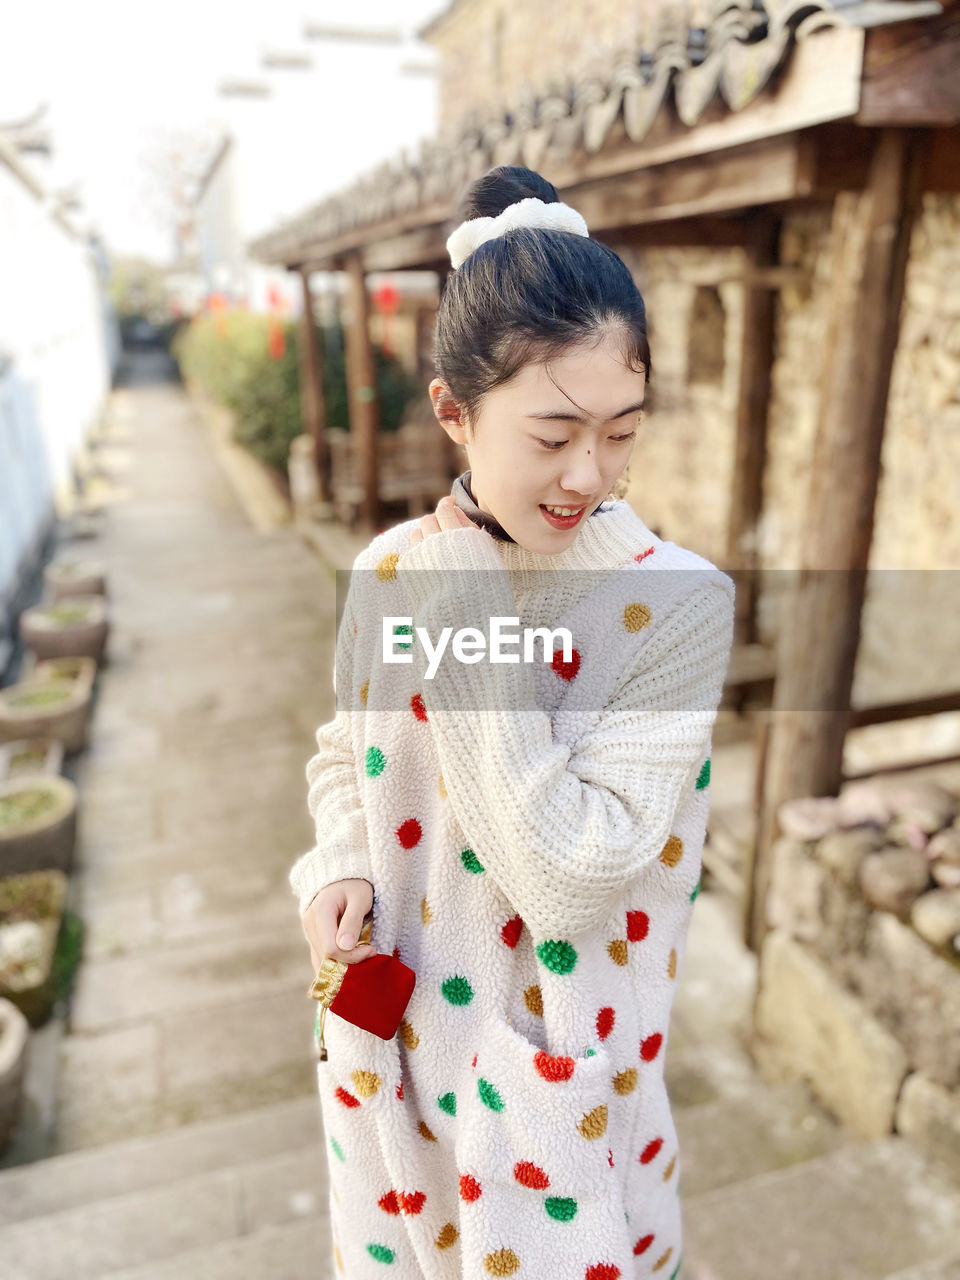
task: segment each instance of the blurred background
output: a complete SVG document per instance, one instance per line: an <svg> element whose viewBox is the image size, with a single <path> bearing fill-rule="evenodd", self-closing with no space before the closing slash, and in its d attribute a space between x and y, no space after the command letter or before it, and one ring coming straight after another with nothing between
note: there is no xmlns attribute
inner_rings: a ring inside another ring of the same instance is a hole
<svg viewBox="0 0 960 1280"><path fill-rule="evenodd" d="M653 363L645 418L626 479L625 496L655 533L705 555L737 580L736 638L714 735L702 881L677 988L666 1066L679 1143L686 1249L659 1267L670 1280L954 1280L960 1277L960 64L960 12L953 0L581 0L558 9L544 0L360 0L346 12L320 0L276 0L267 10L173 0L155 13L108 1L36 3L0 14L0 1278L40 1280L345 1276L328 1215L327 1151L316 1098L315 1005L304 996L312 972L286 874L311 841L304 772L316 727L333 715L332 660L346 571L376 531L431 510L468 462L437 425L427 394L435 313L449 264L445 246L464 187L495 165L525 165L544 175L630 267L647 305ZM659 1261L637 1250L638 1278Z"/></svg>

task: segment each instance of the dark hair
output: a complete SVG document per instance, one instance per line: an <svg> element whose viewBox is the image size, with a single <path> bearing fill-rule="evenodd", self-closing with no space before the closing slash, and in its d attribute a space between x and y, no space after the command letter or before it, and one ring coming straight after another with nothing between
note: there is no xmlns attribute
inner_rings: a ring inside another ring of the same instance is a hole
<svg viewBox="0 0 960 1280"><path fill-rule="evenodd" d="M474 423L485 393L510 381L527 363L552 359L571 347L600 340L612 328L623 331L625 357L631 367L651 371L644 302L626 264L612 249L587 236L544 228L518 228L481 244L446 278L440 297L434 337L433 359L437 375L447 383L455 400ZM454 226L469 218L498 215L508 206L529 196L551 204L560 200L554 186L537 173L521 166L496 166L469 185L459 205Z"/></svg>

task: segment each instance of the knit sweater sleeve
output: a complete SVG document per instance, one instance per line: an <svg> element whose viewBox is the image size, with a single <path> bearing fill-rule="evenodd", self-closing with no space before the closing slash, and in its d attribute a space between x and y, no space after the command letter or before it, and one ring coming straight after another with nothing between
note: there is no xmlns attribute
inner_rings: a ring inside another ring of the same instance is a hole
<svg viewBox="0 0 960 1280"><path fill-rule="evenodd" d="M366 823L359 792L351 726L354 702L354 622L357 608L358 572L366 562L368 549L355 560L338 636L333 674L333 686L337 704L334 717L316 730L317 751L307 762L305 772L308 785L307 806L315 827L315 844L296 861L289 874L289 883L297 898L301 916L318 890L329 884L347 878L362 878L373 884Z"/></svg>
<svg viewBox="0 0 960 1280"><path fill-rule="evenodd" d="M571 748L554 740L549 716L536 705L533 671L525 664L443 661L421 687L448 795L477 856L527 924L542 936L566 938L594 928L610 913L629 881L662 854L679 804L707 754L733 639L732 581L724 575L693 587L649 636L594 725ZM445 627L475 626L478 617L517 616L513 592L491 538L484 531L461 528L431 535L402 555L397 563L409 590L416 621L434 637ZM464 569L470 572L471 603L464 590Z"/></svg>

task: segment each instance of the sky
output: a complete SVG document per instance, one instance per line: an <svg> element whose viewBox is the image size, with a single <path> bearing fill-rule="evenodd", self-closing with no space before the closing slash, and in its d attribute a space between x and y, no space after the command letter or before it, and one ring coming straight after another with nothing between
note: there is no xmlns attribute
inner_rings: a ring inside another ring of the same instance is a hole
<svg viewBox="0 0 960 1280"><path fill-rule="evenodd" d="M242 156L241 221L244 234L251 238L348 184L350 180L436 130L436 90L433 76L400 74L403 58L432 61L433 49L416 39L415 29L449 4L446 0L354 0L349 8L323 0L270 0L269 4L226 3L222 0L167 0L150 7L122 0L33 0L0 9L0 126L24 118L45 102L55 147L51 162L30 154L22 158L47 186L57 188L76 185L84 205L77 219L101 232L112 254L140 254L163 262L171 257L171 237L158 217L148 156L171 133L209 147L224 129L234 136ZM357 27L400 27L409 38L403 46L303 39L304 20ZM273 95L263 100L220 96L217 85L227 77L253 77L271 83ZM259 65L263 51L306 51L314 61L310 71L265 70Z"/></svg>

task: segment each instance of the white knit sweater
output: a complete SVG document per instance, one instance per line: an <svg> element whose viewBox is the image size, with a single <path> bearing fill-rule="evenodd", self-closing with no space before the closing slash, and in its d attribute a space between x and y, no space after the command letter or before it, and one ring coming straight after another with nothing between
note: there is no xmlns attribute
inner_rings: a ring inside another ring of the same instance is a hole
<svg viewBox="0 0 960 1280"><path fill-rule="evenodd" d="M337 715L317 731L318 750L306 767L317 840L289 876L302 911L319 888L343 877L364 876L375 886L372 943L413 967L418 982L397 1037L387 1042L329 1014L325 1023L328 1062L318 1063L319 1092L329 1144L335 1261L345 1280L392 1274L399 1280L470 1280L517 1273L593 1279L678 1275L682 1242L677 1141L662 1075L669 1017L699 879L708 803L710 739L733 639L733 581L702 556L658 539L623 501L584 522L573 545L557 556L539 555L475 528L444 531L410 547L411 519L377 536L356 561L336 647ZM462 663L448 650L429 680L423 644L411 643L409 666L383 663L383 618L409 617L435 641L443 628L488 627L494 615L572 632L572 662Z"/></svg>

